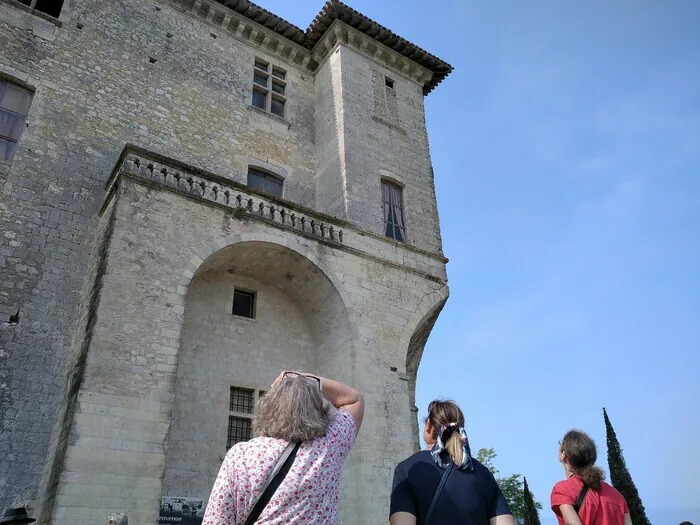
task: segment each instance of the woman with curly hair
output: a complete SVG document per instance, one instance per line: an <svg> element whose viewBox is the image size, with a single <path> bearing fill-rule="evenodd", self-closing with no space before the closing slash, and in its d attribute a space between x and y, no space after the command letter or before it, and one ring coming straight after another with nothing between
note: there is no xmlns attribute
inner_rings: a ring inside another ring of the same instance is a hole
<svg viewBox="0 0 700 525"><path fill-rule="evenodd" d="M246 523L267 524L295 523L336 525L340 475L346 457L353 445L363 419L364 403L362 396L353 389L337 381L298 372L284 371L261 400L255 423L256 438L234 445L226 455L210 495L202 525L242 525ZM271 492L266 487L274 486L273 479L281 480ZM279 471L285 471L285 476L277 477ZM268 493L268 500L260 497Z"/></svg>

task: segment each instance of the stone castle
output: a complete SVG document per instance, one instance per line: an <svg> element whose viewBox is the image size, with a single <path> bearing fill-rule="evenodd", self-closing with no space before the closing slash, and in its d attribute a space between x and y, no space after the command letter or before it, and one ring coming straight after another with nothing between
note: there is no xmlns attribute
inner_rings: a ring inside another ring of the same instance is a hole
<svg viewBox="0 0 700 525"><path fill-rule="evenodd" d="M0 509L13 504L28 505L42 524L96 524L113 512L128 512L129 524L152 525L157 521L164 496L205 500L228 447L250 437L256 401L282 369L301 369L346 381L365 395L366 421L344 471L340 513L343 524L386 523L393 465L416 450L418 431L414 394L417 370L425 342L448 295L423 100L451 71L450 65L337 0L327 1L306 32L247 0L0 0Z"/></svg>

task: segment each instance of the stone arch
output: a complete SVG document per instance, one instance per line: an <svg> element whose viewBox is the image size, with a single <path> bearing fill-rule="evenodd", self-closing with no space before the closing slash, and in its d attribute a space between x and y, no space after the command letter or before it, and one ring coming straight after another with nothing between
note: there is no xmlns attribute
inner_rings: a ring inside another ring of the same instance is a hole
<svg viewBox="0 0 700 525"><path fill-rule="evenodd" d="M426 343L436 321L449 296L449 290L446 286L428 295L422 299L418 308L407 324L401 342L400 348L406 348L406 371L409 402L410 409L413 414L412 419L413 427L412 431L414 438L414 448L417 452L420 447L418 414L419 410L415 403L415 393L418 370Z"/></svg>
<svg viewBox="0 0 700 525"><path fill-rule="evenodd" d="M274 235L244 235L230 237L212 244L191 258L183 276L189 282L178 287L178 294L183 296L183 323L181 328L174 393L175 397L168 442L163 491L168 496L189 495L206 498L214 476L226 451L226 426L229 416L228 399L230 387L236 386L256 391L266 390L281 369L297 368L326 375L336 362L339 369L348 360L356 338L356 329L351 311L340 287L329 274L320 256L298 242ZM257 295L257 318L253 320L232 316L230 310L234 287L255 291Z"/></svg>

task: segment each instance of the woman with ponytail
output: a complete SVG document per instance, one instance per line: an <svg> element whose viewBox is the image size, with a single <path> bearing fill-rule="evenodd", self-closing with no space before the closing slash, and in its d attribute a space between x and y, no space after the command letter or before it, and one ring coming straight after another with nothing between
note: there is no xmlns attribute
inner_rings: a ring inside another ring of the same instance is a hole
<svg viewBox="0 0 700 525"><path fill-rule="evenodd" d="M629 509L622 495L612 487L603 481L605 476L603 471L595 465L597 454L595 442L586 434L577 430L568 431L560 443L559 460L564 466L567 479L559 482L554 486L551 497L551 505L560 525L632 525Z"/></svg>
<svg viewBox="0 0 700 525"><path fill-rule="evenodd" d="M472 525L516 525L513 517L502 493L491 472L472 457L464 425L464 417L460 408L453 401L433 401L429 406L425 424L424 439L428 446L399 464L395 470L391 498L390 525L436 525L449 524Z"/></svg>

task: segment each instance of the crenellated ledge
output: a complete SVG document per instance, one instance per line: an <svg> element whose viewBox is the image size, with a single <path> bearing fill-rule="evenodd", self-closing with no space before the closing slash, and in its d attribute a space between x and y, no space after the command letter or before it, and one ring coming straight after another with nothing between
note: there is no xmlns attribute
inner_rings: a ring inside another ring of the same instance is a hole
<svg viewBox="0 0 700 525"><path fill-rule="evenodd" d="M194 199L208 201L219 206L231 209L234 217L241 219L248 218L274 223L302 234L333 243L343 244L344 233L338 224L328 224L328 218L318 214L301 213L292 205L285 205L282 201L271 198L252 189L216 175L193 169L183 169L154 155L127 147L118 166L108 182L108 199L112 189L120 176L126 176L140 180L150 185L158 186Z"/></svg>

